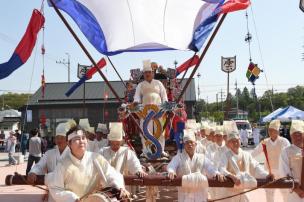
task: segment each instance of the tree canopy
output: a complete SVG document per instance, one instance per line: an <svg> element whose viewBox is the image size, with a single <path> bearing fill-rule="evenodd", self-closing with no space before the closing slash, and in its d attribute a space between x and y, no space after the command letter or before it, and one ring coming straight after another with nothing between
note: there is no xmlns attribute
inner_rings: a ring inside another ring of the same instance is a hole
<svg viewBox="0 0 304 202"><path fill-rule="evenodd" d="M7 93L0 95L0 110L5 109L18 109L27 103L28 97L32 94L26 94L10 93Z"/></svg>
<svg viewBox="0 0 304 202"><path fill-rule="evenodd" d="M285 107L290 105L300 109L300 110L304 110L304 86L298 86L291 88L289 88L287 92L283 92L275 93L271 90L265 91L263 95L257 98L253 90L249 91L247 87L243 89L237 89L235 95L232 95L231 104L231 108L236 108L237 104L237 97L238 95L239 108L240 110L247 111L249 120L253 122L258 122L261 117L265 116L275 110L281 107ZM207 103L203 100L197 101L196 116L197 120L200 120L206 118L219 122L223 121L225 112L221 111L221 105L226 105L226 102L212 103Z"/></svg>

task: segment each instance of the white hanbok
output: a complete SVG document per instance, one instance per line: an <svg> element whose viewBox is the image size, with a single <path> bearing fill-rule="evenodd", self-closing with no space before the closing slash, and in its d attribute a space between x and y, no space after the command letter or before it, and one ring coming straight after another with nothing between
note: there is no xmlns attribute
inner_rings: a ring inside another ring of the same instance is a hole
<svg viewBox="0 0 304 202"><path fill-rule="evenodd" d="M258 128L253 128L252 135L253 135L254 145L258 145L260 141L260 129Z"/></svg>
<svg viewBox="0 0 304 202"><path fill-rule="evenodd" d="M257 157L259 155L263 154L264 159L265 157L265 156L263 152L263 148L262 144L265 144L266 146L269 162L272 174L274 175L275 179L278 179L280 175L279 172L279 159L283 149L288 146L290 145L289 141L285 138L278 136L276 140L272 142L271 138L267 138L261 143L253 150L252 155L253 157ZM267 202L274 202L274 197L275 191L276 189L266 189L266 196ZM287 194L288 194L286 189L277 189L278 190L280 191L284 199L286 200ZM265 161L264 166L265 170L269 171L268 165L265 159Z"/></svg>
<svg viewBox="0 0 304 202"><path fill-rule="evenodd" d="M248 178L260 178L258 179L266 178L268 174L268 172L263 169L255 159L254 160L250 154L251 153L246 152L241 149L239 149L239 154L237 155L235 154L230 150L224 154L219 166L219 171L226 176L230 174L232 174L238 176L244 176L249 175ZM240 188L226 188L223 194L224 197L233 195L244 191L244 189ZM249 200L247 196L243 194L243 195L238 196L228 199L222 200L222 202L234 202L236 201L241 202L245 202L249 201Z"/></svg>
<svg viewBox="0 0 304 202"><path fill-rule="evenodd" d="M184 151L181 153L179 153L175 156L173 158L170 163L169 163L167 168L168 172L172 172L176 173L178 177L183 177L181 176L187 175L198 172L204 175L209 177L213 177L218 173L209 160L202 154L195 153L191 160L190 156ZM206 202L208 198L208 188L204 189L190 189L182 186L178 188L178 201L181 202Z"/></svg>
<svg viewBox="0 0 304 202"><path fill-rule="evenodd" d="M105 147L104 149L100 150L100 153L110 164L113 167L119 172L122 174L126 174L126 175L130 174L133 175L140 171L142 171L142 167L139 160L136 155L135 152L126 147L121 146L117 152L115 152L109 147Z"/></svg>
<svg viewBox="0 0 304 202"><path fill-rule="evenodd" d="M243 146L247 147L248 143L248 134L247 130L243 129L241 129L240 134L240 139Z"/></svg>
<svg viewBox="0 0 304 202"><path fill-rule="evenodd" d="M108 139L105 139L103 137L101 141L95 140L94 143L95 141L94 148L94 152L97 152L98 153L102 148L107 147L109 143Z"/></svg>
<svg viewBox="0 0 304 202"><path fill-rule="evenodd" d="M39 161L38 163L33 166L29 173L33 173L37 175L45 175L45 185L48 185L48 179L52 178L52 173L59 162L67 156L70 151L69 147L67 145L64 151L63 151L61 155L60 152L57 146L54 146L56 147L52 149L47 151ZM48 195L48 201L51 202L56 201L50 196L52 195Z"/></svg>
<svg viewBox="0 0 304 202"><path fill-rule="evenodd" d="M57 146L54 146L56 147L52 149L47 151L39 161L38 163L34 165L30 171L30 173L34 173L37 175L44 175L48 173L50 173L54 171L56 166L59 162L61 159L65 158L65 157L70 151L69 147L67 145L66 147L62 153L61 155Z"/></svg>
<svg viewBox="0 0 304 202"><path fill-rule="evenodd" d="M213 164L215 168L215 169L219 170L219 166L222 156L229 150L226 146L224 140L221 146L215 143L209 145L207 149L208 152L207 152L206 156ZM224 188L214 187L210 188L209 187L209 191L211 199L214 199L221 198L223 195Z"/></svg>
<svg viewBox="0 0 304 202"><path fill-rule="evenodd" d="M69 151L69 155L62 159L54 170L52 179L49 179L49 189L50 193L56 202L74 202L84 196L91 193L97 189L108 187L114 187L119 189L124 188L124 183L123 176L112 167L110 165L106 159L99 154L86 151L82 159L80 160L76 158Z"/></svg>
<svg viewBox="0 0 304 202"><path fill-rule="evenodd" d="M95 152L95 141L96 140L92 141L88 139L87 140L87 151L94 152Z"/></svg>
<svg viewBox="0 0 304 202"><path fill-rule="evenodd" d="M141 103L144 105L148 105L151 104L155 105L159 105L167 101L168 101L167 93L165 88L163 84L159 81L154 79L150 82L146 81L141 81L136 88L136 91L134 97L134 102ZM159 141L162 147L162 152L164 152L165 142L164 132L159 138ZM148 127L148 131L149 130L152 135L155 129L156 131L156 126L154 126L153 121L151 121ZM141 136L141 139L144 153L148 152L147 151L145 143L145 139ZM141 120L141 127L143 124L143 120Z"/></svg>
<svg viewBox="0 0 304 202"><path fill-rule="evenodd" d="M301 181L302 163L302 149L292 144L284 149L281 154L279 164L279 169L280 177L284 177L289 176L293 177L296 181L300 182ZM287 195L287 201L285 202L304 202L304 198L300 198L295 192L290 191Z"/></svg>

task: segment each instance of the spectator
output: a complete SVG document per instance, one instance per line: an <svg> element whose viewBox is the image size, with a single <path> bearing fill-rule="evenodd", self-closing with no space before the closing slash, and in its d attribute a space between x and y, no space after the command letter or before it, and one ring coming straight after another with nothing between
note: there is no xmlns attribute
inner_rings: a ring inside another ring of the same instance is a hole
<svg viewBox="0 0 304 202"><path fill-rule="evenodd" d="M26 176L30 171L34 162L37 163L38 163L40 159L42 154L41 151L41 139L42 138L38 137L39 133L38 129L34 129L30 131L31 137L29 141L29 154L27 167L26 172Z"/></svg>
<svg viewBox="0 0 304 202"><path fill-rule="evenodd" d="M128 103L130 103L134 101L135 89L132 82L130 81L129 81L126 83L127 89L125 92L125 101Z"/></svg>
<svg viewBox="0 0 304 202"><path fill-rule="evenodd" d="M4 144L5 136L4 131L1 131L0 136L0 143L2 146L3 148Z"/></svg>
<svg viewBox="0 0 304 202"><path fill-rule="evenodd" d="M26 154L27 147L29 139L29 133L28 135L27 131L24 131L21 136L21 151L23 156L27 155Z"/></svg>
<svg viewBox="0 0 304 202"><path fill-rule="evenodd" d="M7 141L6 150L8 152L9 164L7 165L16 165L17 162L13 155L15 154L15 149L17 141L16 137L14 136L14 132L12 131L10 131L9 136Z"/></svg>
<svg viewBox="0 0 304 202"><path fill-rule="evenodd" d="M48 142L46 138L47 137L42 137L41 148L42 154L44 154L47 150L48 146Z"/></svg>
<svg viewBox="0 0 304 202"><path fill-rule="evenodd" d="M21 140L21 133L20 135L19 130L15 130L15 137L17 138L16 151L16 152L20 152L21 148L21 144L20 146Z"/></svg>

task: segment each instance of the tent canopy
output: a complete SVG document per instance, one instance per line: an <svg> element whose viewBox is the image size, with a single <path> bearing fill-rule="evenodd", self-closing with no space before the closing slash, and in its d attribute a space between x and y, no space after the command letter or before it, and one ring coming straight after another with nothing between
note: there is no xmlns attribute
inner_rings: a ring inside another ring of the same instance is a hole
<svg viewBox="0 0 304 202"><path fill-rule="evenodd" d="M292 120L304 120L304 111L303 111L292 106L288 106L284 108L280 108L271 113L263 118L262 117L262 122L269 122L272 120L278 119L279 120L283 122L289 122Z"/></svg>

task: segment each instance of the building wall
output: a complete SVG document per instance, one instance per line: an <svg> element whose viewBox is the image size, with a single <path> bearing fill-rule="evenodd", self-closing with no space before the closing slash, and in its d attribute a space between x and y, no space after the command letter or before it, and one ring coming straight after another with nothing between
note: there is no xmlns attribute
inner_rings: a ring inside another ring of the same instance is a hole
<svg viewBox="0 0 304 202"><path fill-rule="evenodd" d="M56 127L60 122L64 122L69 119L74 119L77 123L80 118L88 118L91 126L93 126L96 128L98 123L102 123L117 122L118 118L117 110L120 105L117 103L107 103L105 104L85 104L85 110L83 104L76 105L74 104L59 105L37 106L29 106L27 110L32 110L32 122L27 123L23 125L25 110L22 111L22 129L24 125L26 130L30 130L34 128L40 128L40 119L44 113L46 119L46 126L47 126L45 130L41 131L44 136L54 136ZM189 118L193 118L193 107L196 102L186 102L186 111ZM107 111L107 113L104 112Z"/></svg>

